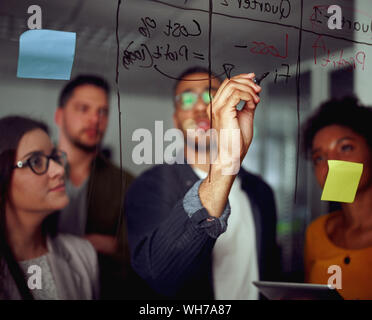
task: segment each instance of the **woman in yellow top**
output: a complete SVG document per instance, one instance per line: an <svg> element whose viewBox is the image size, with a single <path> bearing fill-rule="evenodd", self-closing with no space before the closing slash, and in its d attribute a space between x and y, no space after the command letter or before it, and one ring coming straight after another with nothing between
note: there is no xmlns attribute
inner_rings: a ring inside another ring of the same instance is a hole
<svg viewBox="0 0 372 320"><path fill-rule="evenodd" d="M328 173L328 160L339 160L363 163L363 171L355 199L353 203L341 203L341 209L320 217L307 228L305 250L305 273L306 281L312 283L327 284L330 277L335 273L335 269L329 267L336 265L341 272L341 287L338 291L346 299L372 299L372 174L371 170L372 160L372 108L360 107L355 98L345 98L341 100L332 100L322 105L316 113L306 123L304 133L304 145L307 153L311 153L312 160L316 177L322 189Z"/></svg>

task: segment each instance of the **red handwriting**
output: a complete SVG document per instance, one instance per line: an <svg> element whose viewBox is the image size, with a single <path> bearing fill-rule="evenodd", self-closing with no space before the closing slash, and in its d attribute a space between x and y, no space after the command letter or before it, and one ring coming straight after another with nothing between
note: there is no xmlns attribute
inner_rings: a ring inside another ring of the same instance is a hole
<svg viewBox="0 0 372 320"><path fill-rule="evenodd" d="M313 44L312 47L314 51L314 64L318 64L318 57L321 56L323 57L320 59L320 64L322 67L326 67L330 65L336 68L351 67L355 70L359 65L364 72L366 60L366 55L364 51L358 51L355 56L349 57L344 58L344 53L343 48L339 51L332 53L330 49L327 48L322 36L319 36Z"/></svg>
<svg viewBox="0 0 372 320"><path fill-rule="evenodd" d="M288 34L286 34L285 39L285 54L283 55L280 54L278 49L275 46L266 44L265 42L260 42L254 41L252 42L255 46L250 49L250 52L254 54L267 55L271 55L278 58L285 59L288 57Z"/></svg>

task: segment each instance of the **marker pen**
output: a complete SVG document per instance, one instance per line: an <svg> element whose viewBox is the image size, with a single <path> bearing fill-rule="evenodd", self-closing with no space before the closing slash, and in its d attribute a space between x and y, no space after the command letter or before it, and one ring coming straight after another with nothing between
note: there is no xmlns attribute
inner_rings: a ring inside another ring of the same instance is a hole
<svg viewBox="0 0 372 320"><path fill-rule="evenodd" d="M255 77L253 80L254 83L258 85L260 85L261 81L268 76L270 72L266 72L264 73L259 77ZM246 101L242 100L236 105L237 110L242 110L245 104L245 102Z"/></svg>

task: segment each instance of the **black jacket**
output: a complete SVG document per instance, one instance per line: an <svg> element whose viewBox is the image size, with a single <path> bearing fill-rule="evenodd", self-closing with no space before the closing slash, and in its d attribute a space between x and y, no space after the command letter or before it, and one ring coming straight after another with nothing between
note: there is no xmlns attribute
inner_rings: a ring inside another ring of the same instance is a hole
<svg viewBox="0 0 372 320"><path fill-rule="evenodd" d="M209 216L205 208L197 211L190 219L184 209L182 201L187 192L199 178L195 174L190 166L186 164L176 164L174 165L159 165L147 171L134 181L127 194L125 208L128 226L128 236L133 268L158 292L168 297L179 299L210 299L214 297L213 292L211 268L211 254L216 240L208 235L204 229L200 227L202 222ZM241 169L239 175L242 180L242 188L247 194L250 200L256 228L259 274L260 280L277 280L280 272L279 250L276 243L276 209L272 190L262 179Z"/></svg>

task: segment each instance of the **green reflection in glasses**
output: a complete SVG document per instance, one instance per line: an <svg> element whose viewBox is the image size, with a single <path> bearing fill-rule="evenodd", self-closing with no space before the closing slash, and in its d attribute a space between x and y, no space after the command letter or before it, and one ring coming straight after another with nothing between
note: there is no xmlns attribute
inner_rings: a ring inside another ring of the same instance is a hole
<svg viewBox="0 0 372 320"><path fill-rule="evenodd" d="M191 110L195 105L200 97L201 97L203 102L208 105L211 101L210 97L209 92L210 91L206 90L201 93L197 93L190 91L186 91L176 96L176 101L180 101L181 103L181 108L184 110ZM211 96L213 99L213 95L211 92Z"/></svg>

